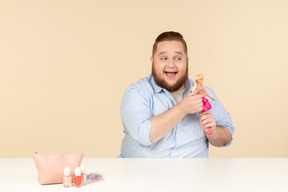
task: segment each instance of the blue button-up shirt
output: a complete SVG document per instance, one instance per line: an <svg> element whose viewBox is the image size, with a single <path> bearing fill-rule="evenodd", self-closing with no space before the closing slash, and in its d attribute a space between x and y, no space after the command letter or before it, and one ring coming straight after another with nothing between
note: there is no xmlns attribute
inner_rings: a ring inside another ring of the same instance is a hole
<svg viewBox="0 0 288 192"><path fill-rule="evenodd" d="M208 157L208 140L204 131L201 129L199 121L199 113L189 114L184 117L168 134L158 141L154 143L151 142L149 137L151 129L151 117L159 115L170 109L177 104L170 92L160 87L155 82L151 74L148 78L144 78L133 84L127 89L124 95L121 106L121 117L124 129L125 136L122 142L121 153L119 157L128 158L142 158L146 157L169 158L183 158L204 157ZM231 131L232 138L233 136L234 129L230 115L225 109L211 88L205 87L205 89L210 96L217 101L214 101L207 97L213 108L209 110L214 116L217 126L225 126ZM188 78L186 82L183 98L192 91L194 82ZM231 140L226 146L230 144L232 140Z"/></svg>

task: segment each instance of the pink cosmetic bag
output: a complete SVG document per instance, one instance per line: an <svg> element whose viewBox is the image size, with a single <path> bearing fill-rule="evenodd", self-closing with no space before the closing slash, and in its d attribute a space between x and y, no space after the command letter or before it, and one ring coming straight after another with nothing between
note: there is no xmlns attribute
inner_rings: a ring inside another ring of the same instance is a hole
<svg viewBox="0 0 288 192"><path fill-rule="evenodd" d="M63 183L64 170L66 167L70 167L71 172L71 176L73 179L75 168L80 166L84 155L84 152L78 152L76 153L71 153L55 155L46 155L35 153L33 156L34 160L38 173L38 180L41 185L50 184L56 184Z"/></svg>

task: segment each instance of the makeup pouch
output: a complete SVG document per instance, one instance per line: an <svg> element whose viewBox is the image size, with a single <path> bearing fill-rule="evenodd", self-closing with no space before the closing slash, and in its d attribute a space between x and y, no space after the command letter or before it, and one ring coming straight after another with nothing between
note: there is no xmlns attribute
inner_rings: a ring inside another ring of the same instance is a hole
<svg viewBox="0 0 288 192"><path fill-rule="evenodd" d="M73 179L75 168L80 166L84 155L84 152L78 152L76 153L72 153L53 155L46 155L35 153L33 156L34 161L38 172L38 180L41 185L50 184L54 184L63 183L64 170L66 167L70 167L71 171L71 176Z"/></svg>

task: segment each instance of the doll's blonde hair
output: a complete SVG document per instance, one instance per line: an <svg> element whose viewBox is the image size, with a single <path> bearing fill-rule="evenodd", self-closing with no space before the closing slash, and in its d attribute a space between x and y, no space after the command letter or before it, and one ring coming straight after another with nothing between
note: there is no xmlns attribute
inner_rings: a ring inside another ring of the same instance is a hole
<svg viewBox="0 0 288 192"><path fill-rule="evenodd" d="M196 90L198 85L197 81L201 76L203 79L203 75L202 74L198 74L195 78L195 79L194 85L192 91L195 91Z"/></svg>

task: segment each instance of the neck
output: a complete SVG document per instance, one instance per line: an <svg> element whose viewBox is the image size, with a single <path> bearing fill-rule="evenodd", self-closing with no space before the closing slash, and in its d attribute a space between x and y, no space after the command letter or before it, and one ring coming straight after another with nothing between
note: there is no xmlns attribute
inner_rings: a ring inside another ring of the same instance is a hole
<svg viewBox="0 0 288 192"><path fill-rule="evenodd" d="M184 89L185 87L185 83L181 88L176 91L180 91Z"/></svg>
<svg viewBox="0 0 288 192"><path fill-rule="evenodd" d="M198 84L197 88L198 87L199 88L203 88L202 84Z"/></svg>
<svg viewBox="0 0 288 192"><path fill-rule="evenodd" d="M171 92L172 93L178 92L184 90L185 86L186 85L183 86L179 89L175 91Z"/></svg>

